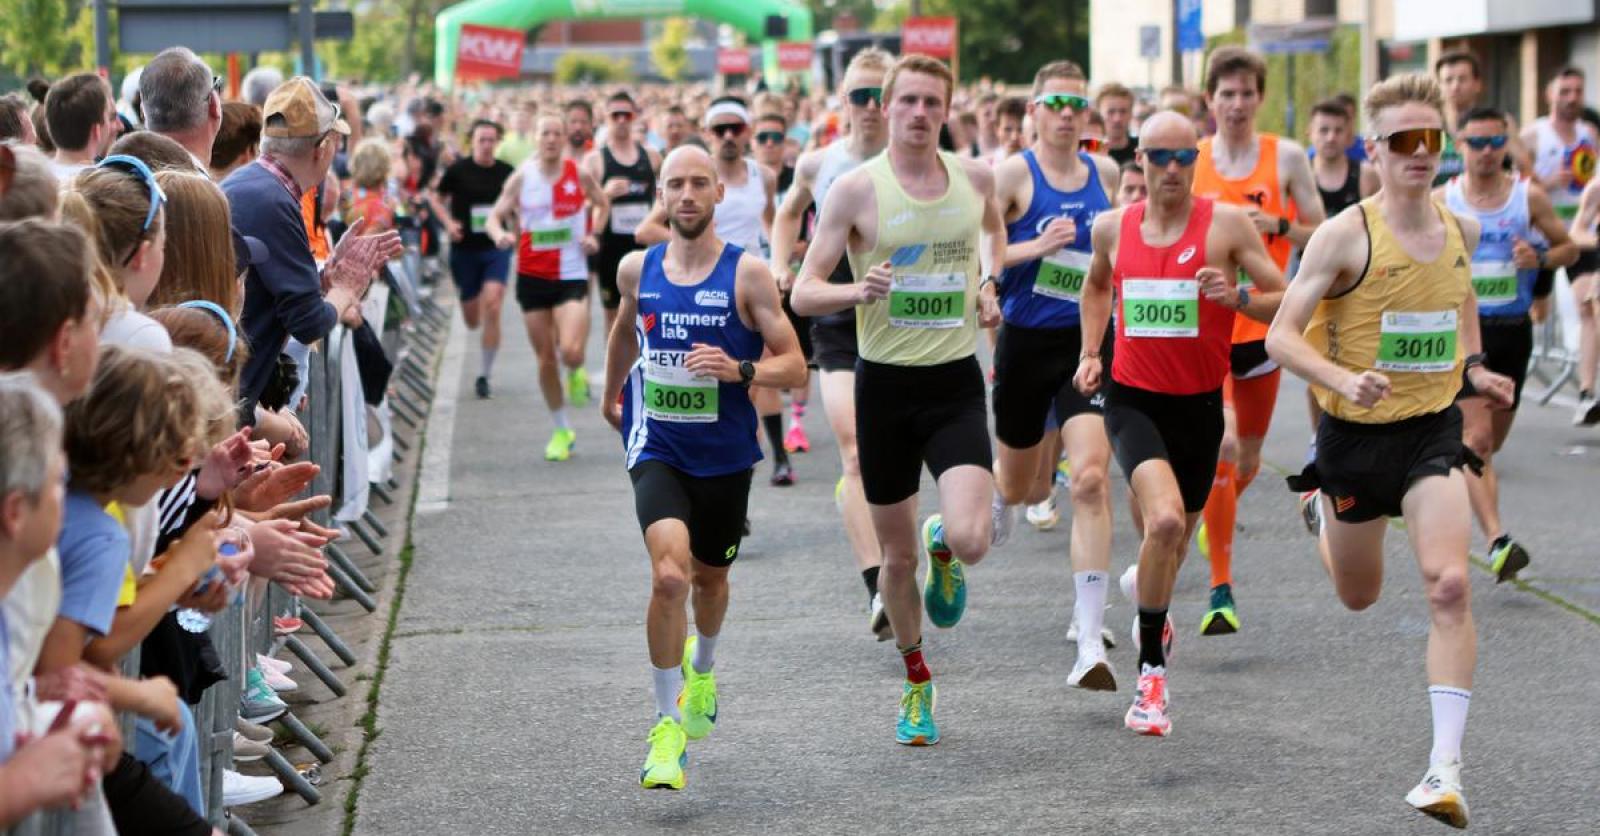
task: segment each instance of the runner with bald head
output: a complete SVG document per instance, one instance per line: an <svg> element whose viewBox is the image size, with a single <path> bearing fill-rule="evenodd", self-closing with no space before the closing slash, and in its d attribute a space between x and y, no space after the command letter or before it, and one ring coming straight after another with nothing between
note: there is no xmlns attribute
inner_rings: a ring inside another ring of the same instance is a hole
<svg viewBox="0 0 1600 836"><path fill-rule="evenodd" d="M1188 116L1164 110L1144 122L1137 157L1148 183L1148 200L1097 215L1090 234L1093 253L1081 301L1082 351L1074 383L1085 396L1100 390L1104 373L1100 348L1115 297L1119 302L1111 370L1105 385L1105 424L1116 457L1130 485L1144 528L1138 563L1122 581L1139 609L1133 640L1139 649L1140 677L1125 725L1141 735L1166 736L1172 727L1166 715L1166 653L1173 635L1167 609L1188 538L1205 505L1223 434L1221 385L1229 371L1229 352L1235 314L1270 322L1284 288L1284 280L1244 210L1191 194L1199 139ZM1237 284L1235 277L1241 269L1253 281L1253 291Z"/></svg>
<svg viewBox="0 0 1600 836"><path fill-rule="evenodd" d="M645 619L658 718L648 737L650 749L639 779L645 788L683 788L686 740L708 735L719 715L712 658L728 603L728 571L738 554L754 465L761 459L749 386L790 387L804 380L805 368L798 341L781 307L776 284L762 259L720 239L711 226L724 190L709 155L686 145L667 155L658 183L658 204L666 209L669 240L624 257L618 268L619 315L609 337L602 411L607 421L621 431L640 524L652 566L652 592ZM686 641L686 607L692 591L696 636Z"/></svg>

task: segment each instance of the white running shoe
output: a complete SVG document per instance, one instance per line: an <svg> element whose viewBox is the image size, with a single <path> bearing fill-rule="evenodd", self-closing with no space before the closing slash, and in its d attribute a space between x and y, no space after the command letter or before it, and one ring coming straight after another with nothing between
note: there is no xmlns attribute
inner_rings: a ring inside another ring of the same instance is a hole
<svg viewBox="0 0 1600 836"><path fill-rule="evenodd" d="M1047 531L1052 530L1059 524L1060 518L1054 496L1052 495L1039 503L1028 506L1025 511L1025 519L1039 531Z"/></svg>
<svg viewBox="0 0 1600 836"><path fill-rule="evenodd" d="M1127 601L1137 607L1138 603L1137 594L1137 578L1138 566L1136 562L1128 568L1119 578L1119 588Z"/></svg>
<svg viewBox="0 0 1600 836"><path fill-rule="evenodd" d="M1067 680L1069 686L1096 691L1116 691L1115 676L1102 646L1091 643L1086 650L1081 644L1075 664Z"/></svg>
<svg viewBox="0 0 1600 836"><path fill-rule="evenodd" d="M270 668L263 666L259 668L267 684L274 692L281 693L291 692L298 689L297 683L289 677Z"/></svg>
<svg viewBox="0 0 1600 836"><path fill-rule="evenodd" d="M240 806L260 802L277 796L284 792L283 786L275 777L247 776L232 770L224 770L223 791L223 804L227 807Z"/></svg>
<svg viewBox="0 0 1600 836"><path fill-rule="evenodd" d="M1137 575L1138 567L1135 563L1119 578L1119 584L1122 594L1138 610L1137 590ZM1164 658L1170 663L1175 633L1175 629L1169 613L1162 633ZM1133 647L1136 652L1142 647L1138 615L1136 611L1130 632Z"/></svg>
<svg viewBox="0 0 1600 836"><path fill-rule="evenodd" d="M269 670L277 673L281 675L286 676L293 671L293 665L288 661L279 659L263 654L257 654L258 666L265 670Z"/></svg>
<svg viewBox="0 0 1600 836"><path fill-rule="evenodd" d="M893 638L893 633L880 593L875 593L869 607L869 629L877 636L877 640L881 642Z"/></svg>
<svg viewBox="0 0 1600 836"><path fill-rule="evenodd" d="M1406 801L1418 810L1455 828L1464 829L1468 824L1468 807L1461 781L1461 765L1459 761L1431 765L1420 783L1407 794Z"/></svg>
<svg viewBox="0 0 1600 836"><path fill-rule="evenodd" d="M1167 680L1165 668L1143 665L1133 702L1125 716L1125 727L1141 735L1165 737L1171 733L1171 723L1166 713L1169 703L1167 692Z"/></svg>
<svg viewBox="0 0 1600 836"><path fill-rule="evenodd" d="M991 538L991 546L996 547L1004 545L1012 534L1016 520L1016 511L1015 506L1005 504L1003 500L997 492L992 503L992 518L993 522Z"/></svg>
<svg viewBox="0 0 1600 836"><path fill-rule="evenodd" d="M1102 626L1101 631L1102 643L1106 649L1114 649L1116 645L1113 631L1109 627ZM1068 642L1076 642L1079 634L1078 625L1075 618L1069 627L1067 635Z"/></svg>
<svg viewBox="0 0 1600 836"><path fill-rule="evenodd" d="M1576 427L1591 426L1600 420L1600 398L1591 395L1578 401L1571 425Z"/></svg>

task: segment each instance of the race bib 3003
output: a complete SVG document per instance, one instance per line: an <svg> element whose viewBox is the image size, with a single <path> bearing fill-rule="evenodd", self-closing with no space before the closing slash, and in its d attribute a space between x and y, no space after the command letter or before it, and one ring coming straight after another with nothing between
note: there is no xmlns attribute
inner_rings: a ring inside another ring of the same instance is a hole
<svg viewBox="0 0 1600 836"><path fill-rule="evenodd" d="M718 420L719 404L719 384L714 378L697 376L681 365L671 365L655 362L646 362L644 378L644 411L649 418L658 421L678 423L710 423ZM677 363L682 363L684 352L670 352Z"/></svg>

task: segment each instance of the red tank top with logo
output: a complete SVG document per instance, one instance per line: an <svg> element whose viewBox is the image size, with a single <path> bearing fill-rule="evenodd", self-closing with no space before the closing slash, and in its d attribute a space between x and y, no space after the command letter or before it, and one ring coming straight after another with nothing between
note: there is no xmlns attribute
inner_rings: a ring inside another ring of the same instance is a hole
<svg viewBox="0 0 1600 836"><path fill-rule="evenodd" d="M1153 392L1176 395L1196 394L1218 390L1228 372L1234 309L1209 302L1200 294L1196 272L1207 264L1206 241L1214 210L1213 201L1195 196L1187 226L1174 244L1156 248L1145 243L1139 230L1148 204L1141 202L1128 207L1122 216L1118 249L1113 269L1113 283L1117 300L1115 348L1111 376L1117 383Z"/></svg>

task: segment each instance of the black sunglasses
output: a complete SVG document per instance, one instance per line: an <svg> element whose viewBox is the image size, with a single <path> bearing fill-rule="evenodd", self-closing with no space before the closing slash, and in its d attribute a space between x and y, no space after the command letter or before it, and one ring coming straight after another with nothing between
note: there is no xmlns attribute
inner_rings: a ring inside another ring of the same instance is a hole
<svg viewBox="0 0 1600 836"><path fill-rule="evenodd" d="M1198 157L1199 152L1197 148L1171 149L1152 148L1143 150L1146 159L1159 168L1164 168L1175 161L1182 167L1186 168L1194 164Z"/></svg>
<svg viewBox="0 0 1600 836"><path fill-rule="evenodd" d="M847 98L850 104L859 107L865 107L869 102L881 106L883 92L881 87L863 87L848 91Z"/></svg>
<svg viewBox="0 0 1600 836"><path fill-rule="evenodd" d="M785 134L781 131L762 131L755 134L754 138L757 143L762 145L775 144L782 144L785 140Z"/></svg>
<svg viewBox="0 0 1600 836"><path fill-rule="evenodd" d="M725 139L731 137L737 137L743 134L747 127L741 123L731 123L729 124L715 125L710 128L711 133L719 139Z"/></svg>
<svg viewBox="0 0 1600 836"><path fill-rule="evenodd" d="M213 92L221 94L225 86L225 79L218 75L213 74L211 88Z"/></svg>

